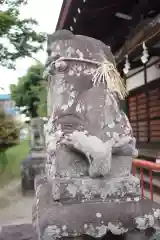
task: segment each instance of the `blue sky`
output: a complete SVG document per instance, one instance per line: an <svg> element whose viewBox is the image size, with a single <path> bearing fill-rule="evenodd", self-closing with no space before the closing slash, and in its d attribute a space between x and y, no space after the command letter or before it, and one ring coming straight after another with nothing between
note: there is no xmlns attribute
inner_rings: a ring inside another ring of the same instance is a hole
<svg viewBox="0 0 160 240"><path fill-rule="evenodd" d="M22 8L21 11L21 18L27 18L31 17L37 20L39 24L37 28L37 30L42 32L53 33L55 29L58 19L63 0L28 0L28 5ZM18 77L23 76L29 66L35 63L33 59L31 59L25 58L27 59L18 60L16 64L16 70L9 70L5 68L1 67L0 68L0 86L4 88L5 91L0 90L0 94L6 92L4 93L9 93L9 85L17 82ZM40 52L34 56L42 62L45 62L46 56L46 54L44 50L43 52Z"/></svg>

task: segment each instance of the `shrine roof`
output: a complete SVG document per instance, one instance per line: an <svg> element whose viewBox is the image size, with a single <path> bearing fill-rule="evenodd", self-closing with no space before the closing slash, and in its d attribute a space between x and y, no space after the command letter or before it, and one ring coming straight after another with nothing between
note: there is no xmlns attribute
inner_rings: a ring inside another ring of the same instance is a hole
<svg viewBox="0 0 160 240"><path fill-rule="evenodd" d="M131 1L125 0L64 0L56 29L67 29L71 31L76 34L80 34L89 36L100 40L111 47L113 54L117 54L124 45L128 39L131 40L139 31L143 29L146 24L150 21L157 17L160 11L160 0L129 0ZM138 30L137 26L142 26ZM123 57L121 56L121 62Z"/></svg>

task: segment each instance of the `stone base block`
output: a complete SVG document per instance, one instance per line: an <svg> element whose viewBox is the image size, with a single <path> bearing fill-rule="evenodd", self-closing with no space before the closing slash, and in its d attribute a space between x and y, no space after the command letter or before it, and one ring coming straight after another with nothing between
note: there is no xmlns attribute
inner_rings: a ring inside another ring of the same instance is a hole
<svg viewBox="0 0 160 240"><path fill-rule="evenodd" d="M57 178L53 180L52 185L52 192L53 200L63 202L84 202L89 200L116 201L118 202L124 200L135 200L140 197L140 183L139 179L131 175L128 175L130 176L113 178L109 177L105 179L78 178L68 179L61 178L57 179Z"/></svg>
<svg viewBox="0 0 160 240"><path fill-rule="evenodd" d="M37 190L36 198L37 198L35 211L36 211L34 222L37 231L40 239L54 239L64 237L76 237L84 235L88 235L96 238L104 236L109 231L116 235L124 234L125 232L130 231L136 228L143 230L150 228L156 228L160 226L160 205L152 202L148 200L139 200L137 201L129 199L125 201L124 200L117 202L113 201L109 202L107 201L89 200L86 202L77 202L70 204L58 202L53 200L52 193L52 184L47 182L43 179L44 182L40 184Z"/></svg>
<svg viewBox="0 0 160 240"><path fill-rule="evenodd" d="M45 173L45 153L44 151L42 152L31 152L21 163L21 184L23 192L25 192L29 190L34 190L34 180L37 175L44 175Z"/></svg>

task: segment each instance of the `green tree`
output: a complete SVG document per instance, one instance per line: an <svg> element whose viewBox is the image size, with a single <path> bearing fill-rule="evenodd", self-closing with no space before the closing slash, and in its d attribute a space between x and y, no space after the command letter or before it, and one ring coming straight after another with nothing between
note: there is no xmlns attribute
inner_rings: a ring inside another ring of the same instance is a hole
<svg viewBox="0 0 160 240"><path fill-rule="evenodd" d="M8 148L17 144L19 140L19 128L17 128L15 121L14 122L13 117L4 112L4 111L1 107L0 109L0 152L3 152Z"/></svg>
<svg viewBox="0 0 160 240"><path fill-rule="evenodd" d="M15 60L28 56L29 57L31 57L33 53L35 53L40 49L42 48L44 40L45 40L44 34L40 33L37 33L34 28L37 24L37 22L33 19L20 19L20 7L28 2L25 0L0 0L0 8L1 6L0 15L0 61L2 66L5 66L9 68L13 68L15 65Z"/></svg>
<svg viewBox="0 0 160 240"><path fill-rule="evenodd" d="M12 99L15 100L17 106L20 107L26 107L24 111L23 112L29 116L32 117L43 116L45 115L46 101L45 97L46 95L46 90L44 85L43 76L44 67L42 64L38 64L30 67L27 72L23 77L19 78L17 85L13 84L10 87L11 91Z"/></svg>
<svg viewBox="0 0 160 240"><path fill-rule="evenodd" d="M42 117L46 117L47 115L47 95L46 86L45 88L44 83L41 84L40 95L40 100L38 106L38 115Z"/></svg>

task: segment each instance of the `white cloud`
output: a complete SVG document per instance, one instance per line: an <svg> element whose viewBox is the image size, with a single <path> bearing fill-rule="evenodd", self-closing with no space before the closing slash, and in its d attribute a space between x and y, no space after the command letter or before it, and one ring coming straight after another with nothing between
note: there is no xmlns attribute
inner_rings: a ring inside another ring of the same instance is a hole
<svg viewBox="0 0 160 240"><path fill-rule="evenodd" d="M63 0L28 0L28 2L27 6L23 7L20 14L21 18L29 18L31 17L37 20L39 24L38 28L37 26L38 31L49 33L53 33L55 29L58 19ZM27 59L18 60L16 66L16 70L9 70L5 68L1 67L0 68L0 86L4 88L7 93L9 92L9 85L17 82L18 77L23 76L28 68L30 66L36 62L32 59L25 58ZM44 52L40 51L35 57L41 61L42 62L44 62L46 57L45 50ZM4 91L0 90L0 93L4 93Z"/></svg>

